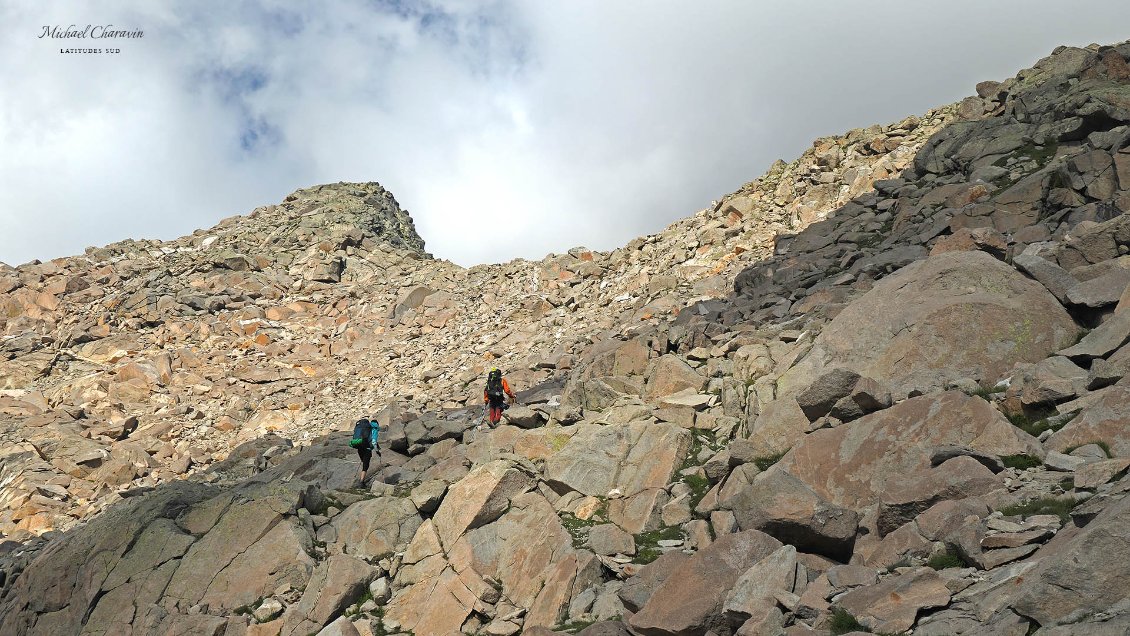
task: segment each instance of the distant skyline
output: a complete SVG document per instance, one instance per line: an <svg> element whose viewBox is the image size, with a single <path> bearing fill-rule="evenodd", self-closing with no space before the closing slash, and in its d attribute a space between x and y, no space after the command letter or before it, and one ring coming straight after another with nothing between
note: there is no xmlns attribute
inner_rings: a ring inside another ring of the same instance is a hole
<svg viewBox="0 0 1130 636"><path fill-rule="evenodd" d="M1004 80L1062 45L1109 44L1130 38L1130 3L1025 1L910 3L882 0L792 3L632 1L523 2L332 0L320 3L113 0L21 2L0 0L7 39L0 83L0 260L12 265L83 253L84 248L131 238L172 239L281 199L298 188L336 181L380 181L411 214L429 252L463 265L532 258L582 245L606 251L686 217L763 173L774 160L795 158L818 137L899 119L970 96L978 80Z"/></svg>

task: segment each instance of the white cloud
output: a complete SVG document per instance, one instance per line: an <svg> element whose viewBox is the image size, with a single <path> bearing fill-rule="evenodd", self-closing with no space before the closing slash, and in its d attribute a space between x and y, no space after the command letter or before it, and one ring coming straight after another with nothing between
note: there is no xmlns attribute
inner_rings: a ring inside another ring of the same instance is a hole
<svg viewBox="0 0 1130 636"><path fill-rule="evenodd" d="M914 114L969 94L978 79L1002 79L1063 43L1079 45L1123 39L1130 5L1112 2L1089 11L1057 2L954 2L922 8L894 1L792 3L795 7L747 2L435 2L337 0L305 6L273 1L154 3L142 2L0 2L9 42L0 82L0 259L12 263L55 257L128 237L172 238L281 198L298 187L341 180L381 181L410 210L431 252L463 264L542 255L582 244L605 250L687 215L757 175L776 158L792 158L817 136ZM61 56L59 43L36 39L43 25L73 23L143 28L144 39L120 42L121 56Z"/></svg>

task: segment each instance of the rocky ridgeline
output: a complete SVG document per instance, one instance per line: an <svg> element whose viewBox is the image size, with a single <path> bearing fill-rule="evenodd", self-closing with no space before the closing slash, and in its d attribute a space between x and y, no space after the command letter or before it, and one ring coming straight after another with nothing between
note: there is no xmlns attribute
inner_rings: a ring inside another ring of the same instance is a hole
<svg viewBox="0 0 1130 636"><path fill-rule="evenodd" d="M466 269L427 256L408 216L378 184L334 184L299 190L278 206L267 206L176 241L126 241L77 256L0 272L5 335L0 348L1 404L0 531L14 539L66 527L119 500L121 489L150 487L198 470L226 457L233 447L273 431L301 444L394 402L421 412L478 403L485 369L499 363L520 388L562 376L593 341L669 320L692 299L725 297L739 268L770 253L774 235L823 215L909 164L919 145L952 118L952 108L884 128L876 127L821 141L795 163L779 165L723 204L608 254L577 249L536 262L521 261Z"/></svg>
<svg viewBox="0 0 1130 636"><path fill-rule="evenodd" d="M1130 630L1129 567L1130 346L1130 43L1113 47L1063 48L1010 80L978 84L977 96L920 118L828 139L700 213L608 254L579 249L542 259L464 269L429 257L392 197L375 184L340 184L299 191L282 204L170 243L131 242L5 273L4 451L0 461L0 633L390 634L840 634L855 631L926 634L1123 634ZM358 413L379 413L385 450L372 487L354 489L357 460L341 432ZM499 429L477 431L483 370L498 363L525 392Z"/></svg>

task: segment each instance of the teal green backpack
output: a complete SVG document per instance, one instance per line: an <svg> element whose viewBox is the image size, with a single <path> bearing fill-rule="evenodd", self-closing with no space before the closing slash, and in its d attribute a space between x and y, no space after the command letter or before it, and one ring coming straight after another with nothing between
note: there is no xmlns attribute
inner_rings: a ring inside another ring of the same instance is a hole
<svg viewBox="0 0 1130 636"><path fill-rule="evenodd" d="M353 436L349 443L350 447L356 449L370 448L372 432L372 424L367 420L361 418L355 425Z"/></svg>

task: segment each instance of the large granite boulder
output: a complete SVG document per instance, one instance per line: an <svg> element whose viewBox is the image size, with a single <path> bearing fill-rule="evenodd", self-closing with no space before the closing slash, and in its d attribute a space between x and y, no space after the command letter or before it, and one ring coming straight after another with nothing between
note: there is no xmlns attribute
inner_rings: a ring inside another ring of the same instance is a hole
<svg viewBox="0 0 1130 636"><path fill-rule="evenodd" d="M1077 402L1084 407L1078 416L1049 438L1045 444L1048 449L1063 452L1071 448L1099 441L1106 443L1115 457L1130 457L1130 386L1116 385L1091 394Z"/></svg>
<svg viewBox="0 0 1130 636"><path fill-rule="evenodd" d="M430 546L422 549L414 539L405 559L425 566L415 570L410 580L398 575L400 583L411 583L394 596L388 606L387 615L414 632L439 634L458 633L467 617L482 603L495 603L502 595L518 607L527 608L525 627L557 625L564 618L573 599L600 578L600 561L591 553L574 550L570 536L550 504L539 493L527 492L513 497L504 513L489 523L469 529L442 553L437 536L424 537L420 543ZM419 533L433 532L431 523L424 523Z"/></svg>
<svg viewBox="0 0 1130 636"><path fill-rule="evenodd" d="M805 551L821 554L842 561L848 560L852 553L859 517L855 511L832 504L799 479L785 471L774 468L756 475L751 484L722 504L733 510L741 530L758 530Z"/></svg>
<svg viewBox="0 0 1130 636"><path fill-rule="evenodd" d="M634 422L626 425L581 424L561 449L546 461L545 478L553 487L562 490L573 490L589 496L607 496L612 489L619 489L624 496L630 496L647 489L665 487L685 456L690 444L690 434L686 429L667 423Z"/></svg>
<svg viewBox="0 0 1130 636"><path fill-rule="evenodd" d="M904 498L907 481L922 478L932 471L941 470L932 466L932 449L955 444L998 456L1026 454L1043 455L1039 442L1011 424L985 400L955 391L949 391L908 399L890 408L863 417L847 425L817 431L801 440L779 463L779 468L796 476L822 497L839 506L856 509L878 503L886 496L890 502Z"/></svg>
<svg viewBox="0 0 1130 636"><path fill-rule="evenodd" d="M910 265L876 283L872 289L848 305L819 333L809 354L778 380L779 395L802 390L827 370L841 367L885 382L897 396L915 390L926 391L944 388L946 381L971 377L991 385L1017 362L1036 362L1073 341L1078 330L1068 313L1043 286L983 252L941 253Z"/></svg>
<svg viewBox="0 0 1130 636"><path fill-rule="evenodd" d="M1130 569L1126 565L1130 560L1130 496L1126 496L1128 478L1124 478L1118 495L1085 527L1073 531L1061 532L1034 556L1035 565L1018 582L1011 607L1019 614L1033 619L1044 627L1078 622L1084 618L1108 611L1113 607L1125 607L1130 586Z"/></svg>
<svg viewBox="0 0 1130 636"><path fill-rule="evenodd" d="M333 519L332 525L336 530L337 541L345 553L366 559L378 559L404 549L421 524L422 520L411 500L397 497L380 497L351 505Z"/></svg>
<svg viewBox="0 0 1130 636"><path fill-rule="evenodd" d="M438 535L444 546L450 548L467 531L495 520L508 510L513 498L534 487L535 481L529 473L505 460L497 460L477 468L461 480L450 487L447 494L434 515L433 519Z"/></svg>
<svg viewBox="0 0 1130 636"><path fill-rule="evenodd" d="M845 594L836 604L852 615L866 628L877 633L902 633L912 628L920 611L945 606L950 602L951 594L942 578L933 569L922 568L882 580L879 584L858 588Z"/></svg>
<svg viewBox="0 0 1130 636"><path fill-rule="evenodd" d="M109 634L152 633L218 633L247 626L247 618L232 615L235 609L268 596L281 587L304 588L315 564L308 554L313 541L291 513L293 504L273 496L238 503L233 495L201 484L181 482L163 488L106 512L92 522L50 543L5 592L0 607L0 633L13 635L75 633ZM189 615L189 609L207 604L213 615Z"/></svg>
<svg viewBox="0 0 1130 636"><path fill-rule="evenodd" d="M641 608L628 622L631 628L645 636L665 636L673 634L702 634L717 624L725 624L722 611L729 592L750 567L770 555L782 546L780 542L756 529L724 536L680 564L658 587Z"/></svg>

